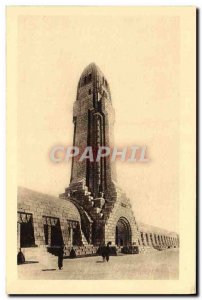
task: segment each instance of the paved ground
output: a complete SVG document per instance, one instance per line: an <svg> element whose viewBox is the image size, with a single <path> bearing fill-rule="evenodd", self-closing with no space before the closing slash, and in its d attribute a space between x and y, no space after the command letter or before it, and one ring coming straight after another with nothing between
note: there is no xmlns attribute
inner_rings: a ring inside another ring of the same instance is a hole
<svg viewBox="0 0 202 300"><path fill-rule="evenodd" d="M95 257L79 258L71 260L72 259L65 259L63 263L63 270L59 271L57 268L57 258L54 259L52 265L46 268L38 263L31 263L18 266L19 279L87 279L178 279L179 265L179 253L178 249L168 249L170 250L158 251L136 255L127 255L117 256L110 257L110 262L102 262L102 258L97 256Z"/></svg>

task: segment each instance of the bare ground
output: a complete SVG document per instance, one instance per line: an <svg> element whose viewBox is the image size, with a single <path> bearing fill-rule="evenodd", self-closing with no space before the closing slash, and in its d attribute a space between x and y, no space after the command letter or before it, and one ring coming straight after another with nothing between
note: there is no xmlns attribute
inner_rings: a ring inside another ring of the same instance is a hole
<svg viewBox="0 0 202 300"><path fill-rule="evenodd" d="M71 260L66 258L63 262L63 270L57 270L57 257L54 258L52 264L49 266L44 266L39 263L31 263L18 266L18 274L20 279L54 279L58 280L67 279L94 280L117 279L121 280L126 279L139 279L143 280L160 279L164 280L169 279L178 279L179 273L179 249L170 249L162 251L154 251L150 253L135 255L131 255L111 256L109 262L102 262L102 258L98 256L94 257L79 258Z"/></svg>

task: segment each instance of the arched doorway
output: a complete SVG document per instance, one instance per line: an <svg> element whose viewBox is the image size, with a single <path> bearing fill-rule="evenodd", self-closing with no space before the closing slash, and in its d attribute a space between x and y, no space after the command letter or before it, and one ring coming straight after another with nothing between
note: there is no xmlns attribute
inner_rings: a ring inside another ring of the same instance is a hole
<svg viewBox="0 0 202 300"><path fill-rule="evenodd" d="M60 246L64 244L63 239L59 218L46 216L43 216L44 227L44 231L45 243L46 245L52 248Z"/></svg>
<svg viewBox="0 0 202 300"><path fill-rule="evenodd" d="M118 221L116 227L116 245L121 246L127 246L131 245L131 237L132 237L130 224L129 223L127 219L123 217L121 217Z"/></svg>

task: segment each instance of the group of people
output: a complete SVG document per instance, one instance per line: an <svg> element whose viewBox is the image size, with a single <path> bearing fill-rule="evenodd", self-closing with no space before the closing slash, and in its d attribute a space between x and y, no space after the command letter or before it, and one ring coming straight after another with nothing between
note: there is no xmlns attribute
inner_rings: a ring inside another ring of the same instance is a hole
<svg viewBox="0 0 202 300"><path fill-rule="evenodd" d="M102 256L103 260L104 263L105 261L109 262L110 250L110 246L111 242L108 242L106 246L105 244L100 246L98 250L98 254Z"/></svg>
<svg viewBox="0 0 202 300"><path fill-rule="evenodd" d="M111 242L108 242L107 245L101 245L98 249L97 254L102 256L103 260L104 263L105 261L109 262L110 252L110 248ZM60 246L58 252L58 269L61 270L62 270L63 266L64 248L64 246ZM74 258L76 257L76 253L73 247L72 248L70 252L70 258Z"/></svg>

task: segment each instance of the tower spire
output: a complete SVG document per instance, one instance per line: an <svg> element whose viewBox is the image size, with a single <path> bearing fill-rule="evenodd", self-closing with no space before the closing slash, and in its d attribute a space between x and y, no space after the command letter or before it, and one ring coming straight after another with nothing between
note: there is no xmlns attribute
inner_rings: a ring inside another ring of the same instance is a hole
<svg viewBox="0 0 202 300"><path fill-rule="evenodd" d="M102 158L99 161L86 159L82 160L73 158L72 162L71 177L70 183L64 194L59 195L61 198L70 199L76 206L79 210L81 218L81 228L88 242L97 245L106 241L121 244L120 240L125 244L129 244L135 241L137 244L138 235L138 231L129 200L116 183L116 177L115 162L111 162L110 155ZM95 157L100 146L104 146L112 149L114 145L114 110L112 106L111 95L109 85L107 79L98 67L93 62L85 68L80 77L78 85L76 101L74 103L73 112L74 132L73 145L79 148L81 154L86 147L91 147Z"/></svg>
<svg viewBox="0 0 202 300"><path fill-rule="evenodd" d="M111 100L111 95L108 83L104 75L95 63L91 63L85 68L80 77L77 92L77 98L74 104L73 114L74 130L74 137L73 142L79 149L81 151L87 147L92 147L94 155L95 156L100 146L112 147L114 142L113 139L114 113ZM82 181L88 188L94 197L98 197L101 193L106 194L108 193L108 189L113 180L116 181L115 166L110 162L110 158L101 158L100 162L91 162L87 159L81 162L77 159L72 159L72 166L70 186Z"/></svg>

